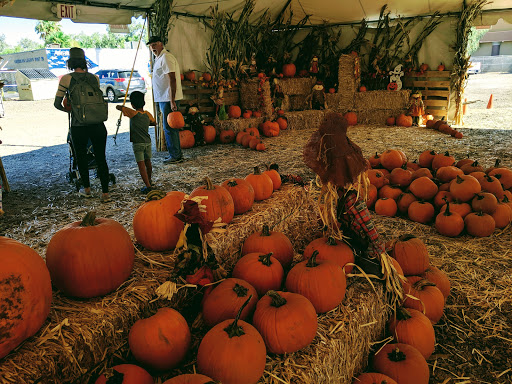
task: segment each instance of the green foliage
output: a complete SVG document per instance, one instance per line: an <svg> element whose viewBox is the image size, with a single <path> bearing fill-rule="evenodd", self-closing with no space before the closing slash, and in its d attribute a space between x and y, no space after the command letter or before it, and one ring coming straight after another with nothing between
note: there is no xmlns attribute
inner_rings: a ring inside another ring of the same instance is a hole
<svg viewBox="0 0 512 384"><path fill-rule="evenodd" d="M156 0L153 4L152 8L152 12L150 16L151 24L150 36L158 36L162 39L162 43L165 45L167 41L168 32L172 24L169 22L171 18L171 11L173 7L173 0Z"/></svg>
<svg viewBox="0 0 512 384"><path fill-rule="evenodd" d="M6 41L6 39L5 34L0 34L0 53L5 53L7 52L3 52L8 48L9 48L9 44Z"/></svg>
<svg viewBox="0 0 512 384"><path fill-rule="evenodd" d="M479 40L490 30L488 29L476 29L475 27L471 27L471 30L468 39L468 49L467 47L468 55L470 56L478 49L480 45Z"/></svg>
<svg viewBox="0 0 512 384"><path fill-rule="evenodd" d="M53 35L57 32L61 32L61 27L60 23L51 21L38 21L35 28L35 32L39 34L40 38L44 41L46 45L50 44L49 40L49 36Z"/></svg>

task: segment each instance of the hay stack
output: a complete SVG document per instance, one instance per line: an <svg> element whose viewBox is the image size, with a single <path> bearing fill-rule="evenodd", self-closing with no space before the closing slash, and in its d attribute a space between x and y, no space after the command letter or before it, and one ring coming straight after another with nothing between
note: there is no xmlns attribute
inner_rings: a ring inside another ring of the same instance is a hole
<svg viewBox="0 0 512 384"><path fill-rule="evenodd" d="M409 101L410 90L391 91L383 90L375 90L377 91L357 92L355 95L355 110L359 111L364 110L375 110L386 109L393 110L406 109Z"/></svg>
<svg viewBox="0 0 512 384"><path fill-rule="evenodd" d="M261 105L258 90L260 86L260 82L259 79L249 79L241 82L240 85L240 105L243 110L250 110L255 111L260 110L264 115L268 116L272 115L272 101L270 91L270 85L268 80L264 82L262 87L263 99L263 105Z"/></svg>
<svg viewBox="0 0 512 384"><path fill-rule="evenodd" d="M381 126L385 125L386 119L391 116L396 117L402 113L404 113L404 109L377 109L373 110L361 110L357 111L358 124L373 125L377 125Z"/></svg>
<svg viewBox="0 0 512 384"><path fill-rule="evenodd" d="M323 121L325 114L330 110L307 110L303 111L297 111L285 113L288 120L288 128L289 130L316 129L321 125L319 124Z"/></svg>
<svg viewBox="0 0 512 384"><path fill-rule="evenodd" d="M218 135L222 130L231 129L235 132L235 134L249 127L258 127L259 124L265 121L265 117L260 117L258 118L252 118L244 119L246 118L230 119L221 121L217 117L214 121L213 124L217 131Z"/></svg>
<svg viewBox="0 0 512 384"><path fill-rule="evenodd" d="M354 109L354 96L359 87L360 81L359 59L357 56L347 55L341 55L339 60L338 81L338 92L341 96L341 100L339 106L340 109L346 111Z"/></svg>
<svg viewBox="0 0 512 384"><path fill-rule="evenodd" d="M309 77L307 78L289 78L277 79L277 83L281 88L285 96L285 100L283 104L282 109L286 111L301 111L309 109L308 103L306 100L311 93L313 87L316 82L316 77Z"/></svg>

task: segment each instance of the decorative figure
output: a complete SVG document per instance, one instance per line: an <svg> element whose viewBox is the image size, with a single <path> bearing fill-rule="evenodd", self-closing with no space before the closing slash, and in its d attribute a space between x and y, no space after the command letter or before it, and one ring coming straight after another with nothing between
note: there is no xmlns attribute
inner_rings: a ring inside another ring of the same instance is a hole
<svg viewBox="0 0 512 384"><path fill-rule="evenodd" d="M258 73L256 58L254 52L251 57L249 68L249 76L252 77L256 77Z"/></svg>
<svg viewBox="0 0 512 384"><path fill-rule="evenodd" d="M196 145L205 145L204 139L204 135L203 126L205 122L200 113L199 114L199 109L197 104L193 104L188 106L186 111L185 122L188 128L194 133L195 137L195 141Z"/></svg>
<svg viewBox="0 0 512 384"><path fill-rule="evenodd" d="M411 117L412 115L413 122L413 126L418 126L420 123L420 119L425 113L424 105L421 92L415 91L417 92L413 92L410 98L409 103L409 112Z"/></svg>
<svg viewBox="0 0 512 384"><path fill-rule="evenodd" d="M396 83L396 89L397 91L402 89L402 84L401 77L405 75L402 69L402 64L398 64L394 69L394 70L389 72L390 78L390 83ZM390 89L389 87L388 85L388 89Z"/></svg>
<svg viewBox="0 0 512 384"><path fill-rule="evenodd" d="M224 104L224 89L223 85L219 85L217 88L215 93L210 97L214 102L216 105L216 115L217 113L218 115L220 106Z"/></svg>
<svg viewBox="0 0 512 384"><path fill-rule="evenodd" d="M311 59L309 71L312 75L313 76L317 75L319 71L319 63L318 58L315 54L312 59Z"/></svg>
<svg viewBox="0 0 512 384"><path fill-rule="evenodd" d="M280 85L279 84L277 79L274 79L274 89L273 98L274 108L277 110L282 109L283 104L285 97L285 95Z"/></svg>
<svg viewBox="0 0 512 384"><path fill-rule="evenodd" d="M267 69L268 77L273 77L277 76L276 67L277 60L272 56L274 55L270 55L267 60Z"/></svg>
<svg viewBox="0 0 512 384"><path fill-rule="evenodd" d="M316 109L318 110L323 109L327 109L327 104L325 94L325 89L323 84L321 81L317 81L315 85L313 86L312 91L306 100L308 102L310 109Z"/></svg>

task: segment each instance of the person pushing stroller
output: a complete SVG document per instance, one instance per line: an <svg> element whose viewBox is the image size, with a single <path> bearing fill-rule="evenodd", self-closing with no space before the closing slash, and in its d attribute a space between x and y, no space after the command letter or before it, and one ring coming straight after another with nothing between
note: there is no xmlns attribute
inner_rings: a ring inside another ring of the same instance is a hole
<svg viewBox="0 0 512 384"><path fill-rule="evenodd" d="M130 94L130 101L133 109L119 105L115 109L122 111L122 114L130 118L130 140L141 177L146 187L141 188L141 193L148 193L152 188L152 161L151 138L149 134L149 126L156 126L156 121L150 112L144 110L143 108L145 105L144 94L138 91L135 91Z"/></svg>

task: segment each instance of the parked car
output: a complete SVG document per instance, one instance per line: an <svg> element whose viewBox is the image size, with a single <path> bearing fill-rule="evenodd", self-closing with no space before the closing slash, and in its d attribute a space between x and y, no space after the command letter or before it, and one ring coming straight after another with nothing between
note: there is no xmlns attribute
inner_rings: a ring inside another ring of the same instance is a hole
<svg viewBox="0 0 512 384"><path fill-rule="evenodd" d="M96 74L99 78L100 82L100 87L103 92L103 95L107 98L109 102L116 102L121 97L125 96L130 76L131 70L115 69L103 69L96 72ZM128 95L134 91L139 91L143 93L147 92L146 84L144 78L140 75L138 71L134 70L130 84L129 93Z"/></svg>
<svg viewBox="0 0 512 384"><path fill-rule="evenodd" d="M481 63L479 62L470 62L470 64L468 68L468 74L477 74L480 72L481 68Z"/></svg>

